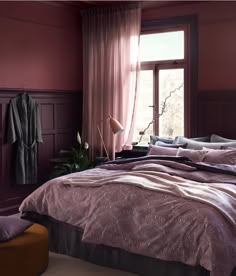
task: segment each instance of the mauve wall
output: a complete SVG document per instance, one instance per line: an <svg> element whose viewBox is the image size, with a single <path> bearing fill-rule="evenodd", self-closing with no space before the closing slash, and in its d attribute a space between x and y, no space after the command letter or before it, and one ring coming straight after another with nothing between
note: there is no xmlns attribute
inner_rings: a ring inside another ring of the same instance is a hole
<svg viewBox="0 0 236 276"><path fill-rule="evenodd" d="M180 6L181 5L157 9L150 9L143 12L142 17L144 19L153 19L164 18L194 14L198 14L199 24L198 29L199 33L198 37L199 39L199 53L198 57L199 61L199 73L198 80L199 90L230 89L236 89L236 37L235 33L236 27L236 2L218 2L214 1L212 2L201 2L199 3L187 2Z"/></svg>
<svg viewBox="0 0 236 276"><path fill-rule="evenodd" d="M0 2L0 36L1 40L0 45L0 88L19 88L42 89L71 90L82 90L82 49L81 26L80 15L72 8L66 7L59 3L29 2L15 2Z"/></svg>

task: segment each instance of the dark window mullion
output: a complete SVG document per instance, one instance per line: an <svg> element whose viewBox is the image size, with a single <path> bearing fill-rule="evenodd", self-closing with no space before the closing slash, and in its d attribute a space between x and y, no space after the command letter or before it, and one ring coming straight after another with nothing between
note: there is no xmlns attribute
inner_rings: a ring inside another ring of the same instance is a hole
<svg viewBox="0 0 236 276"><path fill-rule="evenodd" d="M157 135L159 134L159 115L158 117L159 113L159 71L158 64L156 64L154 69L153 72L153 94L154 98L153 101L154 105L153 110L154 128L154 132L156 136Z"/></svg>

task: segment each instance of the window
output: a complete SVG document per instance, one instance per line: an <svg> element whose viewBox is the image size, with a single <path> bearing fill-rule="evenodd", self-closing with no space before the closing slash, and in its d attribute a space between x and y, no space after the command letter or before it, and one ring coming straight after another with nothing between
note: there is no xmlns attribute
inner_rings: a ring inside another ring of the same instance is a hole
<svg viewBox="0 0 236 276"><path fill-rule="evenodd" d="M134 133L134 142L148 143L150 139L150 135L159 135L165 137L174 137L178 135L185 135L188 131L188 123L187 114L189 110L188 97L189 90L188 87L189 82L188 75L189 54L188 41L189 37L188 28L188 24L171 27L158 29L142 33L140 39L140 59L141 63L140 82L139 97L137 103L137 114Z"/></svg>

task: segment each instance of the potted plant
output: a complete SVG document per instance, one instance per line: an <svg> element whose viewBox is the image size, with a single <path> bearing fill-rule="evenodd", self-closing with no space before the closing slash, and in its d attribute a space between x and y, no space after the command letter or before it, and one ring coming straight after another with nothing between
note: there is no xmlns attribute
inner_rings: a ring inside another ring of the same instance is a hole
<svg viewBox="0 0 236 276"><path fill-rule="evenodd" d="M77 143L71 149L67 150L60 150L59 155L60 153L60 158L56 158L49 160L55 164L52 171L51 176L51 178L59 177L60 176L71 173L85 170L91 168L92 166L91 162L89 161L88 154L88 150L89 146L87 142L83 143L82 143L81 139L80 134L81 133L77 132Z"/></svg>

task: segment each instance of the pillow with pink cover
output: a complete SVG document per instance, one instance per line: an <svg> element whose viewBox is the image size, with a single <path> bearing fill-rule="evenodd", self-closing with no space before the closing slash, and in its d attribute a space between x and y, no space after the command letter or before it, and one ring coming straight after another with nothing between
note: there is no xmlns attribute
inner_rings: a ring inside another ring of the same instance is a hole
<svg viewBox="0 0 236 276"><path fill-rule="evenodd" d="M164 147L162 146L150 145L148 150L147 155L161 155L172 156L176 156L176 154L178 150L177 148Z"/></svg>
<svg viewBox="0 0 236 276"><path fill-rule="evenodd" d="M208 151L206 150L200 150L188 149L178 148L176 155L176 156L180 156L189 158L192 162L201 162L205 159L204 158Z"/></svg>
<svg viewBox="0 0 236 276"><path fill-rule="evenodd" d="M222 150L214 150L212 149L210 150L206 148L202 148L205 150L208 150L207 154L205 156L203 161L209 163L221 164L236 165L236 149L234 148Z"/></svg>

